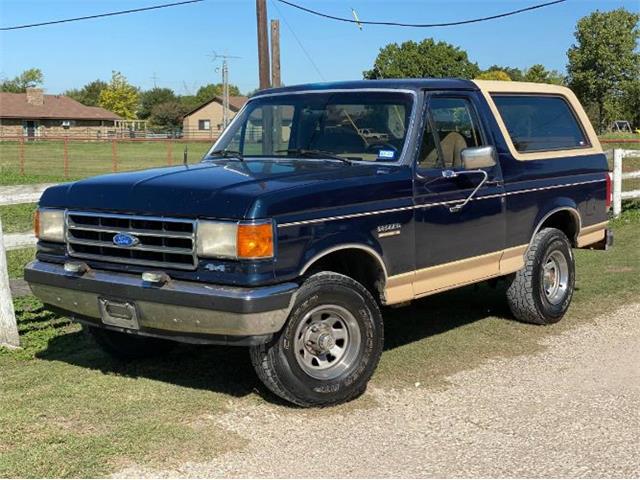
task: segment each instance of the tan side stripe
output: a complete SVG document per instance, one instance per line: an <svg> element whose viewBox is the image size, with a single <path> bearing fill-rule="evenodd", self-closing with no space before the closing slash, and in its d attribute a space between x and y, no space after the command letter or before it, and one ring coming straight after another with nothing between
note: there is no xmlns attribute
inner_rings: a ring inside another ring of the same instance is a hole
<svg viewBox="0 0 640 480"><path fill-rule="evenodd" d="M421 269L392 276L388 278L385 287L385 304L391 304L403 302L454 288L518 271L524 266L524 254L529 246L525 244L494 252Z"/></svg>
<svg viewBox="0 0 640 480"><path fill-rule="evenodd" d="M460 203L464 200L462 199L424 204L395 208L335 216L325 217L314 219L283 223L276 225L280 228L305 225L317 223L361 217L403 211L426 208L437 206L443 206ZM599 179L588 181L543 187L521 190L477 197L471 200L475 201L498 198L514 195L522 194L567 187L588 184L605 182L605 179Z"/></svg>
<svg viewBox="0 0 640 480"><path fill-rule="evenodd" d="M596 224L585 227L581 229L577 239L577 247L580 248L596 243L604 239L606 234L606 228L609 222L603 222Z"/></svg>

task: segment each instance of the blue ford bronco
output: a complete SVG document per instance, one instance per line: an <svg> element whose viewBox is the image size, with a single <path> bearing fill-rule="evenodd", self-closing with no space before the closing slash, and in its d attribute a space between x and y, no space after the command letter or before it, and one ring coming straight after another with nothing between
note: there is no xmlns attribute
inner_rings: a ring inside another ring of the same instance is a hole
<svg viewBox="0 0 640 480"><path fill-rule="evenodd" d="M39 239L36 260L27 266L24 275L35 295L48 306L84 324L100 346L113 355L128 359L166 352L176 342L248 346L257 375L274 394L301 406L323 406L350 400L364 391L384 348L381 306L400 305L421 297L489 279L505 279L507 301L516 319L537 324L557 323L567 311L573 295L575 277L573 248L605 249L613 241L607 226L610 183L605 156L586 114L571 90L557 86L511 82L487 82L450 79L413 79L315 84L266 90L251 98L200 163L95 177L49 188L40 199L36 227Z"/></svg>

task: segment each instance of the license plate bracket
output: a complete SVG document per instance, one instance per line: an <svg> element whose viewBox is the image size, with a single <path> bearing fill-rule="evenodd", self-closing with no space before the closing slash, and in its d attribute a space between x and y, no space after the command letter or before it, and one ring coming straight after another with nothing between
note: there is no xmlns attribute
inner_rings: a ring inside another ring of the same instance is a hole
<svg viewBox="0 0 640 480"><path fill-rule="evenodd" d="M139 330L139 325L137 311L135 303L127 301L112 300L101 297L98 299L102 322L106 325L135 330Z"/></svg>

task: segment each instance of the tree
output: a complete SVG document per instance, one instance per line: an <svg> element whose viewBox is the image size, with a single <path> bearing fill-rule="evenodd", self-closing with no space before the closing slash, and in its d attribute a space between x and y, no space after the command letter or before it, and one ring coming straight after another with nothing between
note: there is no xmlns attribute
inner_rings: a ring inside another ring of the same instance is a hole
<svg viewBox="0 0 640 480"><path fill-rule="evenodd" d="M151 123L155 126L162 127L168 129L175 129L181 127L183 117L188 110L186 109L184 105L177 101L173 100L174 101L168 101L154 106L150 117Z"/></svg>
<svg viewBox="0 0 640 480"><path fill-rule="evenodd" d="M482 80L492 80L507 81L511 81L511 79L507 73L501 70L489 70L491 71L486 71L478 75L475 79Z"/></svg>
<svg viewBox="0 0 640 480"><path fill-rule="evenodd" d="M218 83L216 84L210 84L203 86L199 88L196 94L197 101L201 104L210 101L214 97L223 95L223 83ZM238 87L229 83L229 94L236 96L240 95L240 91Z"/></svg>
<svg viewBox="0 0 640 480"><path fill-rule="evenodd" d="M155 87L140 94L140 106L138 112L138 117L142 119L146 119L150 117L155 106L168 102L174 102L178 100L173 90L166 88Z"/></svg>
<svg viewBox="0 0 640 480"><path fill-rule="evenodd" d="M102 80L96 79L80 89L74 89L66 91L64 95L74 99L87 106L98 106L101 92L108 87L108 84Z"/></svg>
<svg viewBox="0 0 640 480"><path fill-rule="evenodd" d="M200 102L196 96L192 95L182 95L177 99L187 112L193 110L202 105L203 102Z"/></svg>
<svg viewBox="0 0 640 480"><path fill-rule="evenodd" d="M25 93L27 88L35 87L43 84L44 78L42 71L37 68L32 68L22 72L21 74L11 79L6 79L0 82L0 91L14 93Z"/></svg>
<svg viewBox="0 0 640 480"><path fill-rule="evenodd" d="M485 72L501 71L506 73L512 81L523 81L523 73L521 69L512 67L495 65L495 64L488 68Z"/></svg>
<svg viewBox="0 0 640 480"><path fill-rule="evenodd" d="M537 83L548 83L560 85L564 84L564 76L555 70L548 70L541 64L535 64L524 71L523 81Z"/></svg>
<svg viewBox="0 0 640 480"><path fill-rule="evenodd" d="M138 89L127 82L126 77L119 72L113 71L111 80L108 86L101 91L99 97L99 106L115 113L126 119L136 119L136 111L139 101L139 96Z"/></svg>
<svg viewBox="0 0 640 480"><path fill-rule="evenodd" d="M638 26L640 15L621 8L607 12L596 11L578 21L574 35L577 42L568 50L568 76L569 84L584 104L593 105L596 115L596 123L600 131L604 130L607 124L617 113L606 106L620 105L627 89L640 79L640 53L636 50L640 33Z"/></svg>
<svg viewBox="0 0 640 480"><path fill-rule="evenodd" d="M470 79L476 77L480 72L477 64L470 61L466 52L459 48L445 42L436 42L429 37L418 43L410 40L399 45L395 43L389 44L380 50L372 69L363 72L364 79L391 78L409 77L413 78L436 77L457 77Z"/></svg>

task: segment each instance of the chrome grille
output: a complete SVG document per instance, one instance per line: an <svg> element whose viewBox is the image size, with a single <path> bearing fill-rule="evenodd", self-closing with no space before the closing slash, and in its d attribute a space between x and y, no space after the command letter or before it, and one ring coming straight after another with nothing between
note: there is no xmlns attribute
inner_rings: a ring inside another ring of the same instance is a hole
<svg viewBox="0 0 640 480"><path fill-rule="evenodd" d="M69 256L112 262L168 268L183 269L196 269L197 263L195 234L196 232L196 221L163 217L154 217L67 211L66 216L66 240ZM113 239L115 235L124 233L135 236L139 242L132 246L121 246L114 244Z"/></svg>

